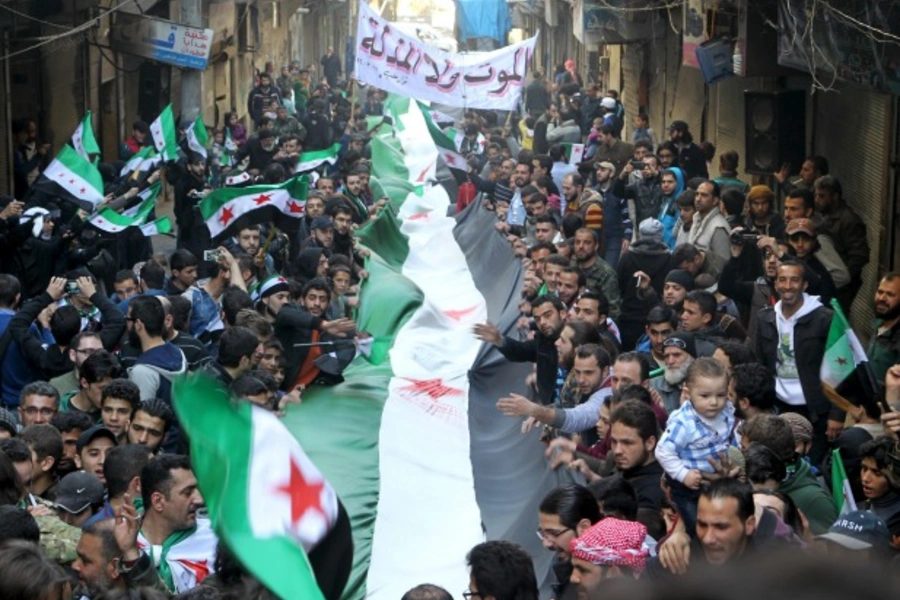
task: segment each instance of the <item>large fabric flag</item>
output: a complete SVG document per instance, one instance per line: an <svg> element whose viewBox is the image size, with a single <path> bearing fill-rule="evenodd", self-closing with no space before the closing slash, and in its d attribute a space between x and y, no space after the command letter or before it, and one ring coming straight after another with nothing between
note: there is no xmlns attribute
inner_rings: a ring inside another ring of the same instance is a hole
<svg viewBox="0 0 900 600"><path fill-rule="evenodd" d="M59 153L43 172L35 184L35 190L58 196L75 203L81 208L89 212L93 212L95 208L103 199L103 181L98 169L90 162L69 145L63 145Z"/></svg>
<svg viewBox="0 0 900 600"><path fill-rule="evenodd" d="M271 591L284 600L323 600L337 597L346 579L352 552L349 523L334 490L279 418L269 411L248 402L232 403L226 391L208 378L200 376L177 382L174 388L174 405L180 422L190 440L192 463L215 530L244 566Z"/></svg>
<svg viewBox="0 0 900 600"><path fill-rule="evenodd" d="M331 146L322 150L308 151L301 153L295 168L295 173L303 173L311 171L326 163L332 166L338 160L340 149L340 144L336 143Z"/></svg>
<svg viewBox="0 0 900 600"><path fill-rule="evenodd" d="M868 414L878 414L874 399L877 388L873 374L863 347L836 300L832 300L831 304L833 315L826 343L826 348L821 367L820 375L823 382L833 387L838 394L859 405L871 402L873 411Z"/></svg>
<svg viewBox="0 0 900 600"><path fill-rule="evenodd" d="M89 161L91 153L95 155L100 154L100 149L96 141L93 131L91 121L91 111L88 111L82 121L73 133L71 140L72 145L79 155Z"/></svg>
<svg viewBox="0 0 900 600"><path fill-rule="evenodd" d="M343 371L345 382L335 387L311 386L304 391L302 404L290 408L284 422L338 493L350 515L354 534L354 565L343 600L396 600L428 574L429 581L448 589L464 589L470 579L464 555L483 539L507 539L523 545L536 559L540 581L547 581L551 557L534 534L534 508L544 494L557 484L556 473L548 469L536 433L520 435L520 421L505 418L494 406L497 398L512 391L523 391L527 366L506 362L471 335L472 325L487 320L500 324L502 331L513 331L517 312L515 289L522 283L521 266L492 228L493 214L476 205L456 219L445 216L450 200L443 188L427 182L438 155L417 105L392 98L396 131L381 130L372 141L373 174L390 199L392 210L385 210L356 232L361 245L370 250L356 323L360 331L370 332L376 343L369 358L360 356Z"/></svg>
<svg viewBox="0 0 900 600"><path fill-rule="evenodd" d="M852 491L840 453L840 449L836 448L832 452L832 497L838 512L841 515L857 510L857 506Z"/></svg>
<svg viewBox="0 0 900 600"><path fill-rule="evenodd" d="M137 172L144 172L149 171L154 167L162 160L153 146L145 146L131 157L125 164L120 172L120 177L125 177Z"/></svg>
<svg viewBox="0 0 900 600"><path fill-rule="evenodd" d="M308 179L304 176L298 176L282 184L276 185L262 185L239 188L221 188L214 191L203 199L199 205L200 211L214 241L219 241L226 237L235 233L241 225L262 223L273 221L278 228L291 230L299 225L299 219L305 215L305 205L308 188Z"/></svg>
<svg viewBox="0 0 900 600"><path fill-rule="evenodd" d="M89 224L109 233L119 233L130 227L143 226L156 205L156 201L162 185L158 182L139 193L142 202L120 213L106 206L89 218Z"/></svg>
<svg viewBox="0 0 900 600"><path fill-rule="evenodd" d="M203 122L202 116L199 116L186 132L186 138L189 149L201 155L205 158L209 155L207 149L209 141L206 126Z"/></svg>
<svg viewBox="0 0 900 600"><path fill-rule="evenodd" d="M150 129L156 149L166 162L178 160L177 132L171 103L169 104L151 124Z"/></svg>
<svg viewBox="0 0 900 600"><path fill-rule="evenodd" d="M455 142L445 134L432 119L431 111L423 104L419 103L422 114L428 127L428 131L441 159L450 168L464 171L468 171L468 165L464 157L458 153Z"/></svg>

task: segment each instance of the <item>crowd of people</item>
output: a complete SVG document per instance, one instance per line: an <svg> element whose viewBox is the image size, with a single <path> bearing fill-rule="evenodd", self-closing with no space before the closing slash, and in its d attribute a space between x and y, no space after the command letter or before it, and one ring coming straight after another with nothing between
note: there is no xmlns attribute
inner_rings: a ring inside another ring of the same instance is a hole
<svg viewBox="0 0 900 600"><path fill-rule="evenodd" d="M875 298L857 297L870 256L864 223L848 204L824 157L809 156L796 178L774 173L775 188L743 181L734 151L718 156L718 177L710 177L715 148L695 142L685 121L673 121L663 140L641 113L627 129L618 94L582 80L573 61L561 66L551 83L538 71L524 93L521 115L469 110L456 125L457 150L469 163L445 181L461 209L494 211L497 230L522 264L521 317L506 332L492 322L475 325L474 335L511 361L533 363L527 395L512 394L497 400L497 410L520 421L523 434L539 427L549 466L574 472L586 485L563 485L545 496L534 519L544 547L554 553L554 598L599 599L614 579L666 581L706 567L727 567L770 551L819 547L888 565L900 546L900 272L880 275ZM229 112L204 157L185 146L180 159L145 170L122 167L152 141L147 123L136 121L116 163L101 164L108 207L127 212L161 179L172 186L178 248L163 260L140 232L106 233L64 200L33 189L46 148L27 124L18 130L16 195L0 202L0 385L0 597L33 599L265 598L267 594L213 536L172 403L172 384L185 374L206 373L234 396L280 414L310 386L341 382L341 366L323 359L323 344L354 346L365 335L352 320L367 271L353 232L390 205L372 192L368 116L382 115L384 93L340 82L340 61L330 48L318 69L294 64L261 72L243 111ZM213 244L197 204L214 189L284 182L294 176L300 155L338 145L338 155L312 170L304 216L293 231L247 220L223 244ZM877 320L865 334L874 390L866 398L824 391L820 374L834 312L832 299L848 313L852 302L872 302ZM467 559L472 574L465 599L536 600L538 592L532 557L513 543L497 540L474 547ZM847 497L833 495L833 449L838 449L850 485ZM431 584L411 589L405 600L443 600L453 595Z"/></svg>

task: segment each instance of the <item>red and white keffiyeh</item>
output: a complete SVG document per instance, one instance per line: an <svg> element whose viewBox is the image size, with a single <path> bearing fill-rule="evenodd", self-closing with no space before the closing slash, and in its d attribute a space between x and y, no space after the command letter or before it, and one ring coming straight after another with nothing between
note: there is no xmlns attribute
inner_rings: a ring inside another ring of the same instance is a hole
<svg viewBox="0 0 900 600"><path fill-rule="evenodd" d="M647 530L644 524L612 518L604 518L570 543L570 553L574 557L599 565L627 567L639 574L645 566L649 556L649 551L645 544Z"/></svg>

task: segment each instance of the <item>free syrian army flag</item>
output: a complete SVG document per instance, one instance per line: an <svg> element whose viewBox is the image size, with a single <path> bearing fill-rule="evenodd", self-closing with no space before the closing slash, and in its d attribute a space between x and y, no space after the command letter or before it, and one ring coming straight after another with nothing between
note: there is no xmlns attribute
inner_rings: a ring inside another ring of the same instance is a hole
<svg viewBox="0 0 900 600"><path fill-rule="evenodd" d="M584 144L576 143L563 143L564 152L567 157L568 164L575 166L582 162L584 154L585 146Z"/></svg>
<svg viewBox="0 0 900 600"><path fill-rule="evenodd" d="M89 212L93 212L95 208L103 199L103 181L98 169L72 147L68 145L63 145L59 153L43 172L34 186L36 190L61 197L75 203L81 208Z"/></svg>
<svg viewBox="0 0 900 600"><path fill-rule="evenodd" d="M857 510L857 507L839 450L840 449L836 448L832 450L832 497L839 515L842 515Z"/></svg>
<svg viewBox="0 0 900 600"><path fill-rule="evenodd" d="M120 172L120 177L125 177L137 172L148 172L162 160L156 151L153 146L146 146L132 156L125 164Z"/></svg>
<svg viewBox="0 0 900 600"><path fill-rule="evenodd" d="M89 224L109 233L118 233L130 227L136 226L140 227L144 225L156 205L156 201L161 189L161 184L158 182L142 191L137 195L142 199L140 203L120 213L108 207L103 208L89 218Z"/></svg>
<svg viewBox="0 0 900 600"><path fill-rule="evenodd" d="M168 589L174 593L183 593L204 582L205 578L214 572L214 563L218 539L212 529L208 518L197 517L195 526L187 530L175 532L170 539L167 539L161 550L160 564L157 570ZM154 550L141 531L137 541L139 550L151 556Z"/></svg>
<svg viewBox="0 0 900 600"><path fill-rule="evenodd" d="M450 590L464 589L469 580L465 554L484 538L513 540L535 557L539 579L548 577L552 554L543 552L533 529L533 508L556 483L557 473L546 468L537 430L526 436L520 433L521 420L506 418L495 407L496 399L513 391L524 394L525 364L510 363L471 334L472 325L491 320L505 333L513 331L518 313L515 296L509 293L521 278L521 268L503 239L492 232L493 214L483 210L466 211L455 219L445 216L450 200L444 188L418 178L436 158L436 150L413 101L405 110L398 101L397 112L404 131L380 131L372 141L373 173L398 211L384 210L356 232L360 244L370 251L356 321L358 330L372 334L371 356L360 355L341 373L346 381L336 386L309 386L303 393L303 404L290 406L283 420L346 506L354 532L354 564L342 600L396 600L428 574L429 581Z"/></svg>
<svg viewBox="0 0 900 600"><path fill-rule="evenodd" d="M225 185L230 187L233 186L238 186L244 184L248 182L252 179L251 175L245 171L226 177L225 181Z"/></svg>
<svg viewBox="0 0 900 600"><path fill-rule="evenodd" d="M100 149L96 141L91 124L91 113L89 110L73 134L71 140L72 145L79 155L89 161L91 153L95 155L100 154Z"/></svg>
<svg viewBox="0 0 900 600"><path fill-rule="evenodd" d="M299 176L279 185L263 185L244 187L224 187L214 191L201 200L199 206L201 214L206 223L213 241L218 241L236 232L239 225L263 223L273 221L278 228L289 230L297 226L300 220L305 214L305 204L308 187L308 179L304 176Z"/></svg>
<svg viewBox="0 0 900 600"><path fill-rule="evenodd" d="M224 389L209 378L199 376L175 382L174 405L180 422L190 440L192 464L215 530L231 551L254 576L278 597L284 600L338 600L349 573L353 546L349 521L335 491L283 422L270 411L246 401L233 403Z"/></svg>
<svg viewBox="0 0 900 600"><path fill-rule="evenodd" d="M173 230L170 218L167 215L148 223L146 223L140 227L142 234L146 237L157 235L164 235L171 234Z"/></svg>
<svg viewBox="0 0 900 600"><path fill-rule="evenodd" d="M161 190L161 183L157 182L138 193L138 197L141 198L141 203L123 211L122 214L131 217L136 217L142 213L144 220L149 213L156 204L157 199Z"/></svg>
<svg viewBox="0 0 900 600"><path fill-rule="evenodd" d="M300 154L297 164L294 173L302 173L311 171L326 163L332 166L338 159L341 144L335 142L331 147L320 150L304 152Z"/></svg>
<svg viewBox="0 0 900 600"><path fill-rule="evenodd" d="M198 117L188 130L187 128L186 135L187 144L189 149L207 158L208 154L208 136L206 127L202 120L202 115Z"/></svg>
<svg viewBox="0 0 900 600"><path fill-rule="evenodd" d="M427 125L429 133L441 159L450 168L464 171L468 171L468 165L464 157L458 153L456 145L437 125L432 119L431 112L420 104L420 109Z"/></svg>
<svg viewBox="0 0 900 600"><path fill-rule="evenodd" d="M820 371L820 375L823 382L833 387L837 393L857 405L871 403L873 410L868 414L878 414L874 399L877 388L873 374L863 347L836 300L832 299L831 304L833 316L826 342L825 351Z"/></svg>
<svg viewBox="0 0 900 600"><path fill-rule="evenodd" d="M177 132L171 104L169 104L151 124L150 129L155 147L165 162L178 160Z"/></svg>

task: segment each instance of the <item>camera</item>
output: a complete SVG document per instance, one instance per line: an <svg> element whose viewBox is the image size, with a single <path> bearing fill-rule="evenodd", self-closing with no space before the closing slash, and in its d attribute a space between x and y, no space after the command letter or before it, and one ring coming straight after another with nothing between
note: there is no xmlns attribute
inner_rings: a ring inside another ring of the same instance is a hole
<svg viewBox="0 0 900 600"><path fill-rule="evenodd" d="M747 242L755 242L759 240L761 236L756 234L746 234L739 231L737 232L732 232L729 237L731 244L739 246L743 245Z"/></svg>
<svg viewBox="0 0 900 600"><path fill-rule="evenodd" d="M65 293L70 296L78 295L81 291L79 286L76 280L67 280L65 289Z"/></svg>
<svg viewBox="0 0 900 600"><path fill-rule="evenodd" d="M205 250L203 254L203 260L209 262L217 262L219 259L219 254L218 250Z"/></svg>

